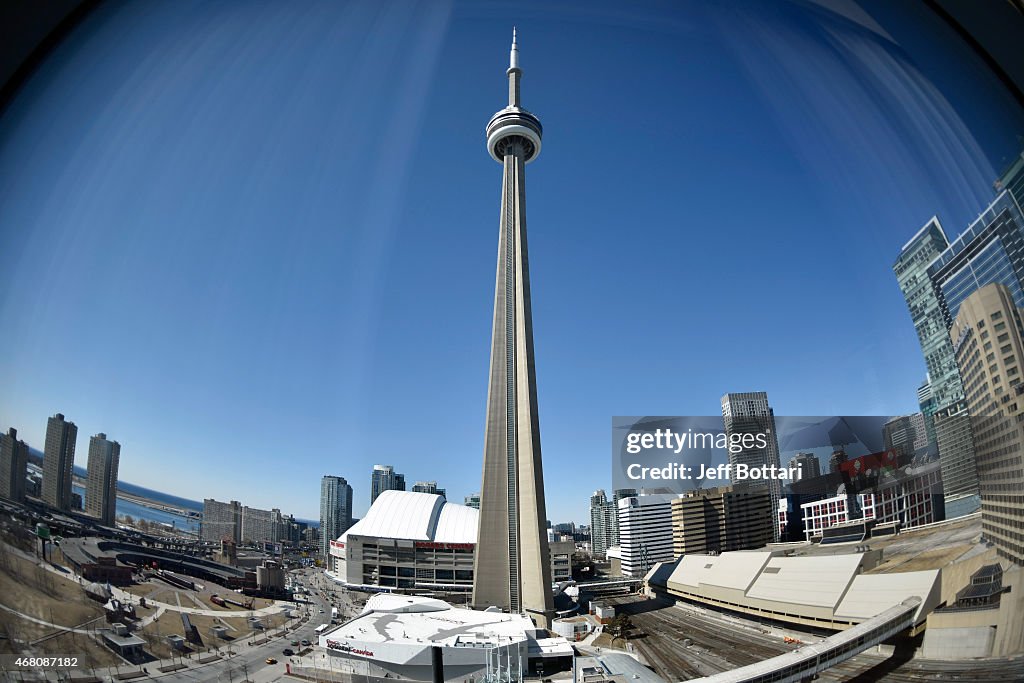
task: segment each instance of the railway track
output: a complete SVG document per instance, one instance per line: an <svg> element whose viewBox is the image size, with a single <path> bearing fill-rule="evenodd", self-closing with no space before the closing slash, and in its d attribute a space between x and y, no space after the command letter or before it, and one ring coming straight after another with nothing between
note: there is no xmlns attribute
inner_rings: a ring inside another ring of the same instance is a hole
<svg viewBox="0 0 1024 683"><path fill-rule="evenodd" d="M763 633L752 627L730 623L728 619L706 616L676 607L670 601L649 599L634 595L607 599L619 611L629 615L634 626L645 635L631 641L659 675L669 681L684 681L758 662L794 649L798 645L784 643L779 637ZM822 673L819 680L840 683L872 683L883 680L889 683L934 683L938 682L991 683L1024 682L1024 657L1013 660L975 660L963 662L885 657L869 653L863 653ZM685 637L693 641L689 648L682 643Z"/></svg>
<svg viewBox="0 0 1024 683"><path fill-rule="evenodd" d="M659 676L667 681L680 680L687 680L704 675L699 668L691 664L685 659L675 654L673 647L665 645L661 636L648 634L646 638L633 641L634 646Z"/></svg>
<svg viewBox="0 0 1024 683"><path fill-rule="evenodd" d="M646 636L633 642L666 680L685 680L755 663L793 649L793 647L753 630L736 627L675 608L670 601L642 599L634 595L607 600L621 612L629 615L633 624ZM690 639L691 645L684 645L684 639Z"/></svg>

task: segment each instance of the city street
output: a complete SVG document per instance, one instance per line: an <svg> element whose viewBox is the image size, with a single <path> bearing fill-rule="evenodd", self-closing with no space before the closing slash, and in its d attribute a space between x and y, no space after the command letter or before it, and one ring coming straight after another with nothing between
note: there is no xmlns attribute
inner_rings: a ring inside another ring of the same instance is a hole
<svg viewBox="0 0 1024 683"><path fill-rule="evenodd" d="M315 645L316 639L315 628L330 621L331 602L323 596L332 596L337 604L350 604L344 590L330 591L320 570L304 570L301 574L302 580L311 591L307 596L310 601L304 606L309 609L310 619L296 630L261 645L249 646L239 641L239 645L234 647L237 654L218 661L166 674L156 674L150 669L150 678L170 682L214 682L235 683L248 680L254 683L267 683L282 679L286 671L286 662L299 661L298 657L287 658L283 653L284 648L290 648L298 652L303 648L288 645L293 640L308 640ZM313 657L319 653L314 652L302 658L306 666L312 666ZM279 663L271 665L266 664L267 657L277 659Z"/></svg>

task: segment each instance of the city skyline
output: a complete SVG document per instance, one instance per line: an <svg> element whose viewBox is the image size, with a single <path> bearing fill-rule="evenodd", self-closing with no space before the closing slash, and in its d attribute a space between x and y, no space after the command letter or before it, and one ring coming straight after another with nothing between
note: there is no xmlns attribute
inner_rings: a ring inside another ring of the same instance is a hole
<svg viewBox="0 0 1024 683"><path fill-rule="evenodd" d="M1020 119L1000 109L990 79L965 56L963 72L948 73L923 50L912 61L878 32L820 17L782 28L756 10L727 31L718 10L670 11L623 27L533 7L527 23L507 12L479 13L458 4L380 15L368 10L342 19L321 8L297 19L307 43L328 45L318 59L273 30L287 9L253 9L243 20L224 9L204 9L212 30L250 37L207 42L201 59L228 63L237 46L254 59L236 64L225 82L187 70L178 39L196 28L180 9L102 8L48 61L0 119L0 165L13 181L0 191L0 251L12 257L0 278L0 311L18 330L0 342L0 365L8 389L0 399L0 426L42 451L46 417L60 411L88 432L114 433L133 455L120 465L121 479L199 501L211 496L315 519L316 485L325 470L356 482L354 511L369 507L365 479L373 463L388 462L414 480L442 480L453 501L478 491L486 359L493 231L492 161L479 158L479 123L497 94L493 48L517 21L543 71L531 81L531 101L561 147L531 178L537 307L539 398L547 481L560 481L564 495L548 497L551 521L586 522L589 493L610 487L607 423L614 414L710 414L723 392L767 391L777 414L908 414L925 369L913 329L890 269L898 247L935 214L953 239L992 201L991 183L1019 147ZM762 88L792 66L785 38L798 38L822 71L798 74L775 94ZM622 127L612 167L592 143L607 133L607 122L584 120L592 108ZM853 115L878 142L870 151L839 134ZM858 46L838 61L827 56L826 30L837 30ZM279 65L260 62L254 22L281 48ZM771 58L758 65L736 36L753 27ZM877 82L858 84L865 54L886 64ZM361 50L358 34L375 20L389 39ZM885 75L918 84L914 97L892 96ZM98 60L94 47L129 32L134 38ZM945 133L926 132L914 122L921 117L943 121ZM817 87L843 96L833 106L809 95ZM446 139L443 159L426 153L440 134ZM93 322L114 319L116 342ZM747 330L763 330L755 358ZM349 147L352 129L365 130L364 143ZM445 301L442 326L434 309L423 301ZM159 83L160 100L147 107L151 83ZM148 44L167 47L166 59L146 52ZM65 149L47 139L81 141ZM75 464L87 465L84 441Z"/></svg>

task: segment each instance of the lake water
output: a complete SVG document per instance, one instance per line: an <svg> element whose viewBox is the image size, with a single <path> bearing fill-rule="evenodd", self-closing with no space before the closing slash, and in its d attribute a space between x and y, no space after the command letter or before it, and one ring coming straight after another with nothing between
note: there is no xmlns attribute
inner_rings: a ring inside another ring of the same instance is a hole
<svg viewBox="0 0 1024 683"><path fill-rule="evenodd" d="M176 528L193 533L199 533L199 524L198 520L147 507L125 499L118 497L116 504L116 515L129 515L135 519L143 519L150 522L157 522L167 524L173 524ZM119 488L137 496L141 496L170 505L202 511L202 505L197 503L129 484L119 483ZM84 503L85 497L85 489L77 484L73 486L73 491L81 495ZM182 501L191 503L187 506L183 505Z"/></svg>

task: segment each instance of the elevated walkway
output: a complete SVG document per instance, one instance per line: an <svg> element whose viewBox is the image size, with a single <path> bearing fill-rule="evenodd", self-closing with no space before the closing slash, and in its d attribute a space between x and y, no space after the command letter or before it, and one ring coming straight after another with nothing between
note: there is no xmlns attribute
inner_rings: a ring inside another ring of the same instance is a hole
<svg viewBox="0 0 1024 683"><path fill-rule="evenodd" d="M695 680L704 683L798 683L824 671L901 633L914 627L915 615L921 603L920 598L911 597L871 618L836 634L818 643L807 645L795 650L758 663Z"/></svg>

